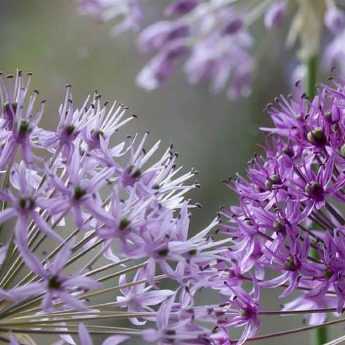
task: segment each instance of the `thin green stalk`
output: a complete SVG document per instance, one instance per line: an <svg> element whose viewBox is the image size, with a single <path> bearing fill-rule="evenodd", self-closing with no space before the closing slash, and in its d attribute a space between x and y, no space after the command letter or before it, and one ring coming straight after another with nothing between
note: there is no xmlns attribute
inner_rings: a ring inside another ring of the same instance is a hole
<svg viewBox="0 0 345 345"><path fill-rule="evenodd" d="M272 339L270 338L279 337L306 332L311 330L318 329L320 328L320 325L312 325L310 326L300 327L298 328L282 331L266 334L261 335L250 338L247 339L247 342L251 342L254 341ZM321 327L322 329L326 326L330 326L340 324L345 322L345 318L341 318L341 319L332 320L325 323ZM324 342L323 345L325 345Z"/></svg>
<svg viewBox="0 0 345 345"><path fill-rule="evenodd" d="M324 325L323 327L317 328L315 332L315 342L314 340L315 345L322 345L326 344L328 339L327 333L327 329Z"/></svg>
<svg viewBox="0 0 345 345"><path fill-rule="evenodd" d="M315 96L316 92L317 79L318 73L318 58L319 57L315 56L309 58L306 64L306 70L307 68L306 75L306 84L305 86L308 98L311 99Z"/></svg>
<svg viewBox="0 0 345 345"><path fill-rule="evenodd" d="M318 71L318 56L314 56L309 58L306 64L307 73L306 74L306 79L305 83L306 91L309 100L312 100L316 94L316 90ZM315 345L324 345L327 341L327 330L325 326L324 327L320 327L316 329L314 334L312 343ZM312 256L317 258L317 253L313 250Z"/></svg>
<svg viewBox="0 0 345 345"><path fill-rule="evenodd" d="M322 345L326 343L327 341L327 330L326 326L321 326L323 327L316 328L315 333L314 331L313 337L312 344L318 345ZM315 249L313 247L311 255L316 258L318 258L318 255Z"/></svg>
<svg viewBox="0 0 345 345"><path fill-rule="evenodd" d="M328 338L327 334L327 330L326 326L322 326L318 328L317 327L313 335L313 337L312 344L317 345L323 345L327 343L327 338ZM313 247L311 255L316 258L318 257L317 253Z"/></svg>

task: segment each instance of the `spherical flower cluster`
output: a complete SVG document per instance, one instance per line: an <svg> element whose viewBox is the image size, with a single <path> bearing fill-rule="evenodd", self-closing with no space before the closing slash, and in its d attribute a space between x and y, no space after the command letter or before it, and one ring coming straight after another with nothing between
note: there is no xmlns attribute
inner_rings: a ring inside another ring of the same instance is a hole
<svg viewBox="0 0 345 345"><path fill-rule="evenodd" d="M257 2L250 0L241 1L235 0L174 0L164 11L165 18L143 29L140 34L138 44L141 51L155 54L138 75L137 80L138 85L148 90L152 90L161 86L174 72L179 62L184 61L184 70L190 83L194 84L204 81L209 81L213 92L224 90L231 99L249 95L251 88L251 83L256 64L253 54L253 49L255 42L250 32L254 23L262 18L267 31L279 27L286 21L286 17L291 13L292 17L287 38L287 45L291 46L298 43L299 47L298 55L303 62L319 54L322 36L334 37L333 41L327 43L323 60L328 70L335 65L340 65L340 69L344 68L345 10L342 3L331 0L273 0ZM110 0L106 3L114 12L119 13L120 6L118 1ZM93 5L94 13L102 16L105 8ZM84 8L90 0L80 2ZM92 1L92 3L102 3L104 1ZM139 20L134 21L139 25Z"/></svg>
<svg viewBox="0 0 345 345"><path fill-rule="evenodd" d="M298 83L293 94L290 98L280 97L266 108L274 123L274 128L262 128L268 133L267 140L263 155L256 156L249 164L246 177L238 176L225 182L239 197L238 205L223 209L222 214L224 220L220 231L234 240L229 255L234 265L229 275L229 282L234 289L240 286L246 287L249 283L258 291L274 288L281 291L276 311L267 311L257 297L257 292L250 298L251 304L256 303L256 312L251 314L250 318L253 322L259 315L303 314L309 317L310 326L301 329L309 329L324 323L329 313L342 314L345 304L345 219L343 206L345 199L345 83L335 83L334 86L322 86L313 99L307 99ZM327 323L342 323L345 319L336 319ZM283 333L290 333L284 329Z"/></svg>
<svg viewBox="0 0 345 345"><path fill-rule="evenodd" d="M126 117L126 107L120 104L104 102L97 92L80 106L76 106L72 100L71 87L67 85L64 101L57 111L58 123L54 131L41 128L40 122L45 110L45 102L38 103L39 92L29 90L31 76L19 71L16 76L0 75L0 149L1 205L0 220L3 243L0 248L0 340L15 345L38 334L53 334L61 337L59 344L74 344L79 335L81 345L91 345L93 336L99 334L108 336L103 345L115 345L133 336L161 344L211 344L222 332L206 326L199 322L205 314L212 318L213 308L194 304L195 297L203 287L211 287L217 274L217 261L225 250L223 246L228 240L215 241L211 235L218 222L217 218L205 229L193 236L188 236L190 211L195 205L183 196L197 185L190 181L196 172L181 173L181 168L176 167L176 155L170 146L157 161L153 161L159 147L159 142L147 149L148 135L129 137L124 141L119 140L118 130L135 116Z"/></svg>

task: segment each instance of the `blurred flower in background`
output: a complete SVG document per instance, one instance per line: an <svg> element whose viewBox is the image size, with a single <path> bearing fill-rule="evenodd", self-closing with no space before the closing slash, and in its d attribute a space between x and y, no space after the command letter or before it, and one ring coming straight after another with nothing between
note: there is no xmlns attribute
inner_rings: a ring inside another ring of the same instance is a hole
<svg viewBox="0 0 345 345"><path fill-rule="evenodd" d="M289 47L298 46L297 55L302 64L320 54L321 42L325 53L322 61L329 72L331 66L338 65L343 69L345 17L344 4L331 0L269 0L265 1L209 0L177 0L168 5L163 13L164 19L147 26L141 25L141 16L133 16L133 6L136 12L145 13L144 9L139 10L139 3L131 1L81 1L80 6L85 12L107 20L112 18L108 13L122 14L123 20L119 27L123 28L123 23L133 23L133 18L137 17L134 27L142 26L138 44L140 51L154 55L138 75L137 84L147 90L154 90L161 86L175 71L179 62L183 61L183 69L190 83L194 84L204 81L210 82L212 92L216 93L225 89L229 98L233 99L250 94L254 70L258 68L253 54L259 38L255 38L253 24L262 18L267 30L277 29L289 21L289 26L286 43ZM144 7L154 6L149 1ZM130 29L134 25L124 25ZM323 42L323 37L327 37L327 42Z"/></svg>
<svg viewBox="0 0 345 345"><path fill-rule="evenodd" d="M86 0L80 2L80 10L81 14L91 15L102 21L107 21L120 20L120 23L113 28L113 34L118 34L124 31L129 30L139 30L143 17L142 10L139 1L141 0Z"/></svg>

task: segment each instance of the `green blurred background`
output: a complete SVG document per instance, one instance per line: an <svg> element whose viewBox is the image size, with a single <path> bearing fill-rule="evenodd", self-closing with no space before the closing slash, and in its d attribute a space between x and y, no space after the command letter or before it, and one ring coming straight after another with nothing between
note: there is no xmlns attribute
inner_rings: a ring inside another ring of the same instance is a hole
<svg viewBox="0 0 345 345"><path fill-rule="evenodd" d="M43 122L46 127L52 127L57 121L57 107L63 99L65 83L72 83L75 102L80 103L88 94L96 89L108 100L116 99L129 106L131 112L140 117L124 129L125 135L149 130L151 134L151 143L160 138L164 148L172 144L180 154L179 163L188 169L193 167L200 171L198 179L202 187L191 194L191 198L202 203L203 208L194 210L192 229L196 231L210 222L220 207L235 202L234 195L222 184L222 180L238 172L244 173L247 161L260 150L259 145L263 143L263 136L257 128L270 122L263 110L266 103L279 94L288 92L293 66L284 45L284 36L276 32L262 34L262 26L258 26L255 31L257 38L255 53L257 58L257 67L252 94L249 98L231 102L223 95L210 95L207 85L189 86L181 71L158 91L150 93L136 87L134 79L148 57L140 55L136 46L136 34L127 33L115 38L109 35L111 24L99 23L88 17L78 16L77 1L65 0L0 0L0 69L7 73L13 73L17 68L33 72L33 87L40 90L42 97L48 100L47 112ZM272 318L267 321L268 329L272 329L301 326L301 320L287 318L279 321ZM264 344L291 345L292 339L302 344L309 344L308 335L289 337L274 339ZM153 20L158 17L166 1L151 1L149 17ZM272 298L272 293L264 297L269 302Z"/></svg>

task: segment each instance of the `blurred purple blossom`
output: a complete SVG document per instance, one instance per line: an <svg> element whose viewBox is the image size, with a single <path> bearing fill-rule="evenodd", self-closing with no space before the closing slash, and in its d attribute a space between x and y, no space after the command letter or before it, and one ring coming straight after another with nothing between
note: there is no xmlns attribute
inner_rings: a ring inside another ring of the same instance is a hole
<svg viewBox="0 0 345 345"><path fill-rule="evenodd" d="M282 0L278 1L275 1L268 9L265 14L264 20L265 26L269 29L271 29L282 24L282 22L287 13L287 0Z"/></svg>
<svg viewBox="0 0 345 345"><path fill-rule="evenodd" d="M274 0L255 3L251 0L244 1L228 0L175 0L170 3L163 12L163 18L145 27L140 20L136 21L141 30L138 41L139 48L142 52L152 54L151 58L138 75L136 84L150 91L159 88L172 76L181 64L190 84L209 82L211 91L217 93L224 90L231 100L250 95L253 76L258 67L254 54L257 45L262 43L252 37L258 29L255 25L261 18L267 30L278 30L283 22L289 23L286 45L298 48L297 55L303 64L312 57L321 55L327 72L335 65L345 70L343 60L345 12L341 2L320 0L291 2L287 0ZM81 1L81 8L104 18L104 6L91 6L89 1ZM120 6L118 1L110 1L106 5L118 14L124 5ZM141 3L141 14L145 14L145 9L151 5Z"/></svg>
<svg viewBox="0 0 345 345"><path fill-rule="evenodd" d="M79 0L80 11L81 13L93 16L102 21L119 21L114 27L112 31L115 34L119 34L124 31L129 30L139 30L143 15L142 14L142 10L140 4L140 0Z"/></svg>

